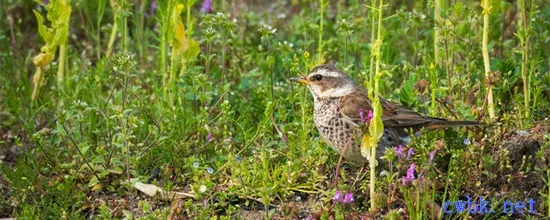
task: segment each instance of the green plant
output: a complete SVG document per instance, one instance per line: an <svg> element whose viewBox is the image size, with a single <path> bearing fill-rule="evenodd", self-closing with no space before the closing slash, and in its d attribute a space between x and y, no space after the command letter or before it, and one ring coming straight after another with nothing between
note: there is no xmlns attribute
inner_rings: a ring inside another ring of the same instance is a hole
<svg viewBox="0 0 550 220"><path fill-rule="evenodd" d="M36 67L37 68L33 78L34 87L31 99L36 100L38 97L40 89L44 81L44 75L50 63L53 61L57 47L60 47L60 52L57 76L58 74L58 86L61 86L61 82L63 81L65 69L66 51L66 43L69 33L69 21L72 9L68 0L53 0L50 4L45 5L47 13L47 18L51 23L51 28L46 27L42 15L35 10L34 13L38 22L38 27L40 35L47 44L41 48L41 53L33 58L33 62ZM38 3L44 5L39 0Z"/></svg>
<svg viewBox="0 0 550 220"><path fill-rule="evenodd" d="M372 102L371 104L373 113L373 117L368 126L368 132L363 133L363 139L361 145L361 154L365 157L369 159L370 177L369 186L370 184L370 209L373 213L375 209L375 197L376 168L377 164L376 155L378 143L384 132L384 129L382 121L382 108L379 97L380 96L379 89L379 82L382 76L388 72L380 70L381 55L380 50L383 44L382 35L383 7L384 7L383 0L381 0L376 11L378 13L377 28L377 37L371 50L371 56L373 56L375 60L375 72L370 74L372 82L368 84L368 94L369 98ZM376 23L372 23L373 27Z"/></svg>
<svg viewBox="0 0 550 220"><path fill-rule="evenodd" d="M482 12L484 24L483 29L482 54L483 54L484 66L486 79L487 89L487 102L490 119L495 119L495 110L493 94L494 75L491 70L490 65L488 46L489 21L489 17L491 13L492 7L491 0L483 0L481 3L483 10Z"/></svg>

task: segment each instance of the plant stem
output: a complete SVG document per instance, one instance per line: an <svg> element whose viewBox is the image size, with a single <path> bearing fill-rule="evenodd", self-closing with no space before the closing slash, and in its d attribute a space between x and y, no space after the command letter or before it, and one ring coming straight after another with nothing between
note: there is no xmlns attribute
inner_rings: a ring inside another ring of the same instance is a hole
<svg viewBox="0 0 550 220"><path fill-rule="evenodd" d="M492 73L490 69L490 63L488 49L488 43L489 21L490 10L491 4L491 0L483 0L482 2L483 14L484 26L483 30L482 49L484 64L486 76L486 80L488 80L488 93L487 98L490 118L493 119L495 118L495 113L493 97L493 80Z"/></svg>
<svg viewBox="0 0 550 220"><path fill-rule="evenodd" d="M380 52L382 44L382 37L381 33L382 29L381 27L383 16L383 0L380 0L379 4L378 15L377 37L376 41L376 45L374 54L376 55L375 74L376 76L374 82L374 92L373 109L375 117L381 117L381 114L376 112L381 110L379 98L379 82L380 66L381 56ZM379 137L377 134L371 134L374 140L371 149L369 164L370 170L370 179L369 183L370 187L370 212L375 211L375 193L376 171L376 167L377 163L376 158L377 148Z"/></svg>
<svg viewBox="0 0 550 220"><path fill-rule="evenodd" d="M529 35L530 35L529 19L527 16L527 9L526 11L527 6L525 0L521 0L518 2L521 6L522 16L521 21L522 19L521 25L524 27L522 28L524 33L522 43L523 48L522 55L521 73L523 82L524 96L524 109L526 119L530 116L529 110L530 96L529 80L527 75L529 70L528 70L527 66L529 63L529 45L530 39Z"/></svg>
<svg viewBox="0 0 550 220"><path fill-rule="evenodd" d="M321 64L323 57L323 30L324 12L324 8L325 4L324 0L320 0L320 23L318 33L318 47L317 56L318 56L317 60L317 64Z"/></svg>
<svg viewBox="0 0 550 220"><path fill-rule="evenodd" d="M61 89L62 84L64 76L65 67L66 49L66 42L59 46L59 55L58 62L59 60L57 75L58 89Z"/></svg>
<svg viewBox="0 0 550 220"><path fill-rule="evenodd" d="M439 53L439 49L438 45L440 36L438 25L438 21L439 23L441 20L441 11L440 13L441 7L441 0L434 0L434 47L434 59L436 64L439 65L440 65Z"/></svg>
<svg viewBox="0 0 550 220"><path fill-rule="evenodd" d="M123 37L122 35L123 50L125 53L128 49L128 33L127 22L127 18L125 15L122 19L122 29Z"/></svg>
<svg viewBox="0 0 550 220"><path fill-rule="evenodd" d="M110 36L108 43L107 51L106 53L106 57L110 57L111 51L112 53L112 48L114 44L114 42L116 38L117 29L118 29L117 15L115 13L113 20L113 25Z"/></svg>
<svg viewBox="0 0 550 220"><path fill-rule="evenodd" d="M374 51L372 47L374 46L375 36L375 29L376 15L374 12L374 10L370 10L372 11L371 16L371 53L370 57L369 76L369 84L371 85L373 84L374 76L374 55L372 52ZM371 4L373 8L374 7L376 3L376 0L371 0Z"/></svg>

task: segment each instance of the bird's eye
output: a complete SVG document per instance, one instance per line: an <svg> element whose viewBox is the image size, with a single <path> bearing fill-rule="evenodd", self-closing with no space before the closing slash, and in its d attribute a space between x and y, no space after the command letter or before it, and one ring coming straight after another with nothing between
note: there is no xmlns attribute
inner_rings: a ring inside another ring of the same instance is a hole
<svg viewBox="0 0 550 220"><path fill-rule="evenodd" d="M323 76L319 74L315 75L313 77L314 80L318 81L322 80Z"/></svg>

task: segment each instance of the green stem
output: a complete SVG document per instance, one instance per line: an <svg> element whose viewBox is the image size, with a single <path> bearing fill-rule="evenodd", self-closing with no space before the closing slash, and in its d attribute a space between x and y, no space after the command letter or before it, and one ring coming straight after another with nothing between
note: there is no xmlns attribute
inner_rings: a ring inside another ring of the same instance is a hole
<svg viewBox="0 0 550 220"><path fill-rule="evenodd" d="M525 0L520 0L519 3L521 4L522 16L522 22L519 22L523 25L524 37L522 44L523 48L522 55L521 73L522 77L524 92L524 109L526 119L530 116L529 106L530 100L530 92L528 76L528 71L527 66L529 62L529 48L530 40L529 34L530 30L529 23L529 19L527 16L527 9L526 11L527 6Z"/></svg>
<svg viewBox="0 0 550 220"><path fill-rule="evenodd" d="M375 61L374 58L375 58L373 53L372 52L374 51L373 48L376 34L375 29L376 15L374 10L370 10L372 11L371 16L371 53L370 57L369 76L369 83L371 86L374 82L373 83L374 77L374 65ZM373 8L376 3L376 0L371 0L371 4Z"/></svg>
<svg viewBox="0 0 550 220"><path fill-rule="evenodd" d="M128 34L127 21L127 17L123 17L122 20L122 30L123 36L122 40L123 44L123 48L124 52L128 51Z"/></svg>
<svg viewBox="0 0 550 220"><path fill-rule="evenodd" d="M490 63L488 49L488 41L489 23L489 19L491 3L491 0L483 0L482 2L484 26L483 30L482 49L484 64L486 76L486 80L492 81L492 74L490 68ZM490 118L493 119L495 118L495 113L493 97L493 87L492 82L488 82L488 93L487 97L489 113Z"/></svg>
<svg viewBox="0 0 550 220"><path fill-rule="evenodd" d="M323 58L323 34L324 8L325 4L324 0L320 0L320 23L318 33L318 49L317 54L318 58L317 59L317 64L321 64L321 62Z"/></svg>
<svg viewBox="0 0 550 220"><path fill-rule="evenodd" d="M59 50L59 56L58 60L59 62L57 74L58 89L61 89L62 84L64 76L65 68L66 47L66 43L64 43L60 45Z"/></svg>
<svg viewBox="0 0 550 220"><path fill-rule="evenodd" d="M439 29L438 26L438 22L442 21L441 20L441 0L433 0L435 1L434 8L434 59L436 64L439 65L440 65L439 53L439 49L438 45L440 37Z"/></svg>
<svg viewBox="0 0 550 220"><path fill-rule="evenodd" d="M110 53L111 54L115 39L116 39L116 35L118 28L117 15L115 14L113 18L113 25L110 36L108 43L107 51L106 53L106 57L110 57Z"/></svg>
<svg viewBox="0 0 550 220"><path fill-rule="evenodd" d="M379 4L378 15L377 37L375 45L376 50L374 54L376 55L375 74L374 87L373 108L375 117L381 117L381 113L377 113L382 110L381 109L379 98L379 84L380 66L381 56L380 52L382 44L382 37L381 33L382 29L381 27L383 16L383 0L380 0ZM370 152L371 159L369 160L370 174L370 183L369 181L370 189L370 211L372 212L376 210L375 203L375 193L376 171L376 167L377 163L376 159L377 151L377 147L379 139L379 134L370 134L373 138L373 144L371 147L371 154ZM381 129L383 130L383 126Z"/></svg>

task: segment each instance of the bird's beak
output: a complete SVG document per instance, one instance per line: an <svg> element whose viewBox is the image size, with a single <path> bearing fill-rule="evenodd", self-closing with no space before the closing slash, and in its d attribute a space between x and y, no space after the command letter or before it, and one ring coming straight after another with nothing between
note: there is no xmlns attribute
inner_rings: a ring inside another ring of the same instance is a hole
<svg viewBox="0 0 550 220"><path fill-rule="evenodd" d="M294 77L290 78L290 81L298 82L299 83L308 85L309 83L310 85L310 81L305 77Z"/></svg>

